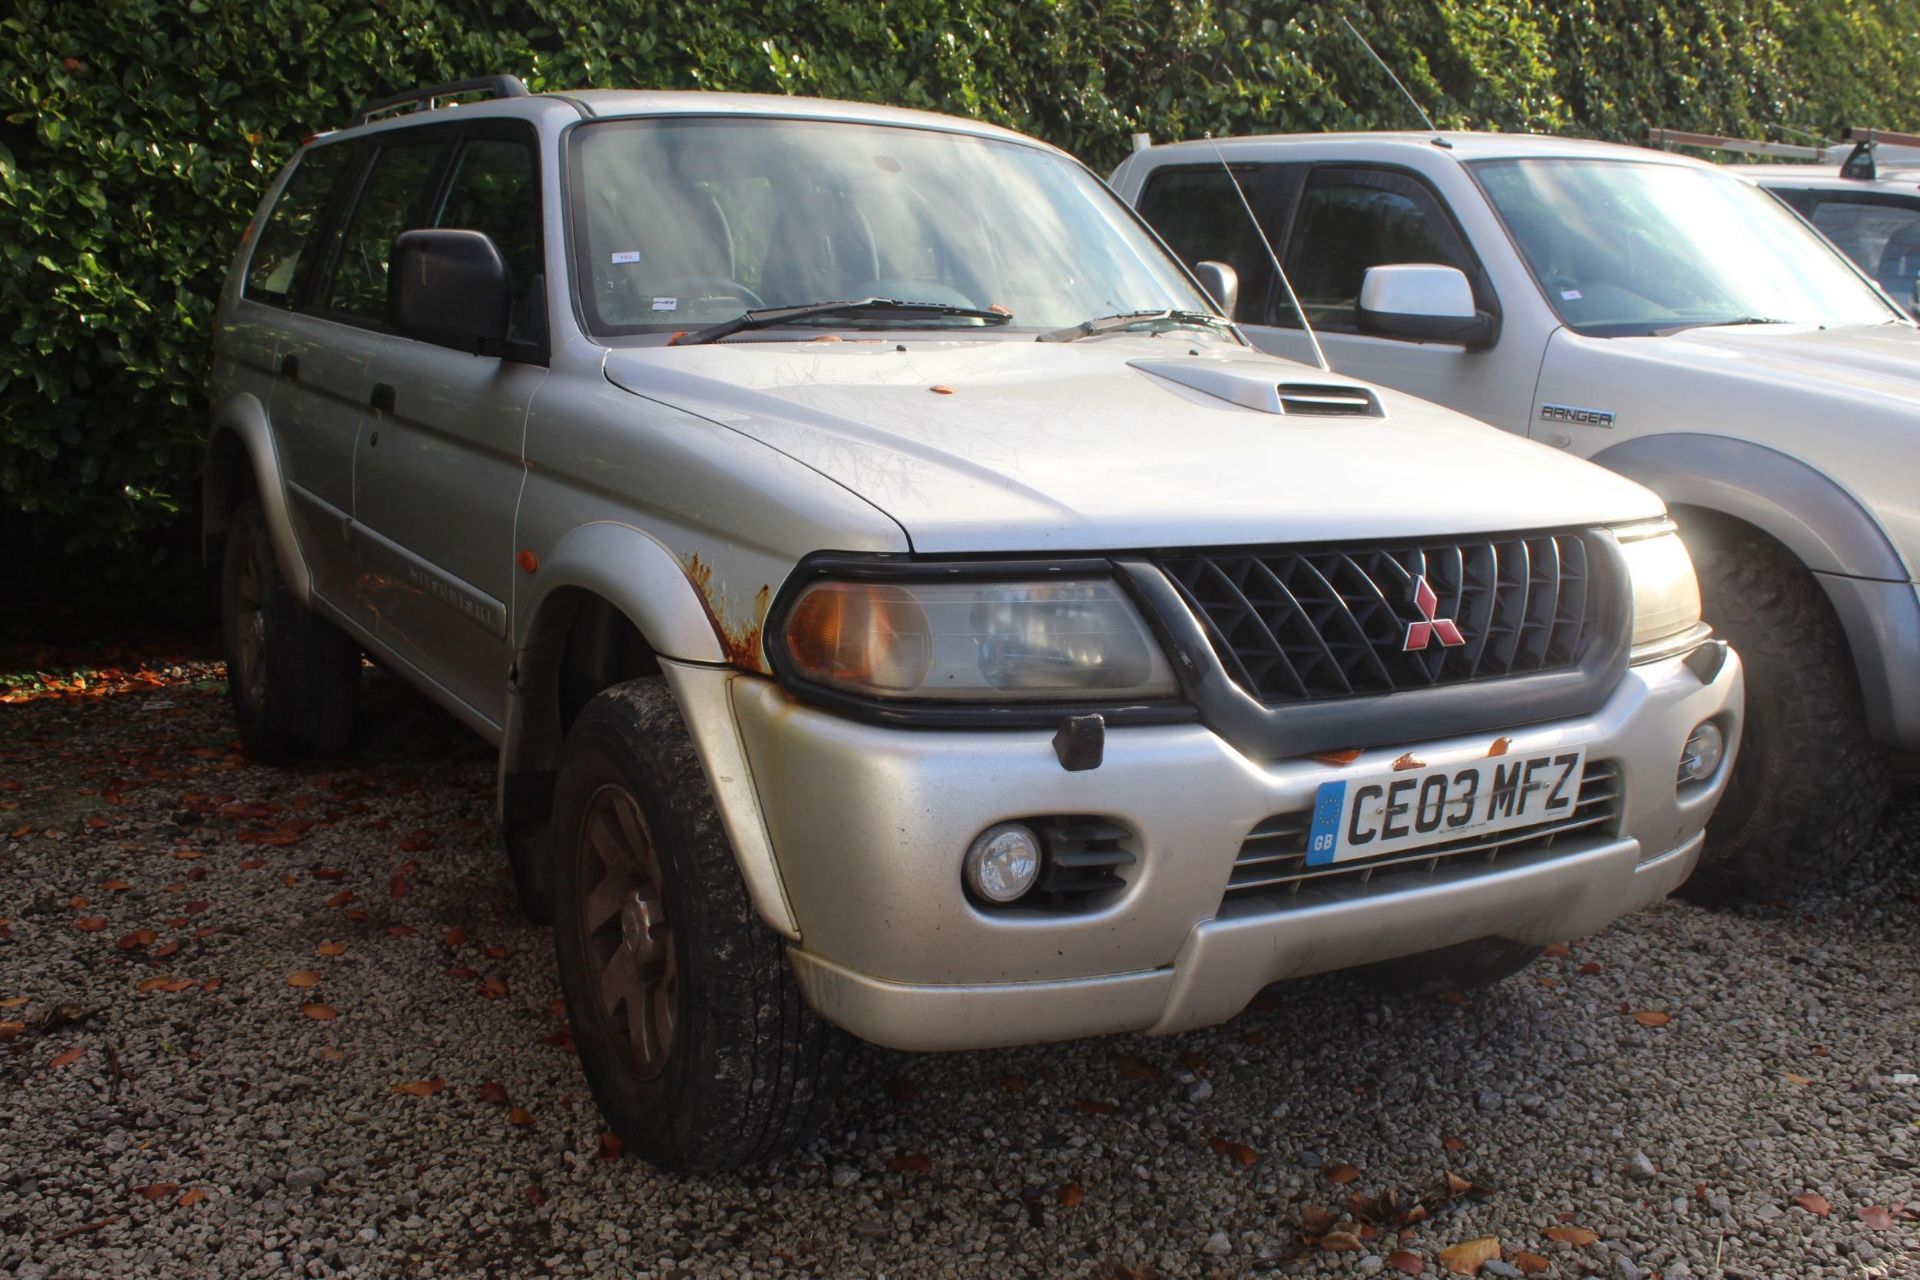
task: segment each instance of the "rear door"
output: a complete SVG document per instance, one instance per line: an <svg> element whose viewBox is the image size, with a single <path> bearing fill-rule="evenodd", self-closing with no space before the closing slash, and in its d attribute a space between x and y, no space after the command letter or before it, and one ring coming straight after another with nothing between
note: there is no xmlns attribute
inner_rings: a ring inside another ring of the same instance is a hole
<svg viewBox="0 0 1920 1280"><path fill-rule="evenodd" d="M528 404L546 374L545 367L385 334L379 340L371 366L367 428L360 438L355 467L355 536L362 570L361 589L379 617L379 636L399 656L428 674L490 724L503 720L510 658L508 609L515 567L514 522L523 474L523 436ZM540 160L535 130L523 121L489 121L466 126L449 140L449 159L428 200L413 211L407 226L473 229L492 237L507 265L515 298L510 339L544 348L545 281L542 272ZM368 231L369 250L390 244L402 227L390 221ZM377 288L368 280L366 297L385 299L385 260L381 260Z"/></svg>

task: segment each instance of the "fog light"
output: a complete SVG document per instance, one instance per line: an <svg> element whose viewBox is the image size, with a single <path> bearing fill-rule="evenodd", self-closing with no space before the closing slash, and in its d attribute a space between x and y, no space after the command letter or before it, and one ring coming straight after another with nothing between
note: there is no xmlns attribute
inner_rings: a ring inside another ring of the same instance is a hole
<svg viewBox="0 0 1920 1280"><path fill-rule="evenodd" d="M1704 722L1696 728L1685 743L1678 769L1678 780L1683 783L1700 781L1712 776L1724 758L1726 742L1723 731L1713 722Z"/></svg>
<svg viewBox="0 0 1920 1280"><path fill-rule="evenodd" d="M965 855L963 875L969 888L982 899L995 904L1011 903L1025 894L1033 885L1040 869L1041 847L1038 838L1031 829L1021 823L1002 823L989 828L976 837Z"/></svg>

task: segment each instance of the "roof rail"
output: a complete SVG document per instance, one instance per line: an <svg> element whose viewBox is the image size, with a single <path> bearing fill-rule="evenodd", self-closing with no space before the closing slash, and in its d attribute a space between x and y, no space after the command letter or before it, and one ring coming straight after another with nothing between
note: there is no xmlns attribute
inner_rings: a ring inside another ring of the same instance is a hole
<svg viewBox="0 0 1920 1280"><path fill-rule="evenodd" d="M1667 149L1676 146L1703 148L1800 160L1821 160L1827 158L1824 149L1811 146L1744 139L1655 128L1649 128L1648 139L1652 145Z"/></svg>
<svg viewBox="0 0 1920 1280"><path fill-rule="evenodd" d="M1872 181L1878 176L1874 148L1880 144L1902 147L1920 148L1920 136L1874 128L1848 127L1844 132L1846 139L1856 144L1842 165L1840 176L1865 181Z"/></svg>
<svg viewBox="0 0 1920 1280"><path fill-rule="evenodd" d="M527 87L517 76L503 74L440 84L368 101L355 110L348 128L367 123L377 116L411 105L415 111L433 110L442 99L474 94L492 98L514 98L530 96Z"/></svg>

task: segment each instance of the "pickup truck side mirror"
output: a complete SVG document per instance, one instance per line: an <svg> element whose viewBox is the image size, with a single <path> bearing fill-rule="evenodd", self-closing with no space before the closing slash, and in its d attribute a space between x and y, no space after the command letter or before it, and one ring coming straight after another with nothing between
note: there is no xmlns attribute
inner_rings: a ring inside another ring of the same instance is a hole
<svg viewBox="0 0 1920 1280"><path fill-rule="evenodd" d="M388 272L388 318L393 328L405 336L466 351L499 355L507 342L511 311L511 288L504 260L490 236L470 229L405 230L394 241Z"/></svg>
<svg viewBox="0 0 1920 1280"><path fill-rule="evenodd" d="M1449 265L1405 264L1369 268L1364 275L1356 312L1360 331L1378 336L1424 342L1458 343L1473 349L1492 345L1498 334L1498 322L1495 316L1476 308L1470 283L1463 272Z"/></svg>
<svg viewBox="0 0 1920 1280"><path fill-rule="evenodd" d="M1232 320L1236 309L1239 283L1237 272L1231 265L1220 261L1206 260L1196 264L1193 270L1196 278L1227 319Z"/></svg>

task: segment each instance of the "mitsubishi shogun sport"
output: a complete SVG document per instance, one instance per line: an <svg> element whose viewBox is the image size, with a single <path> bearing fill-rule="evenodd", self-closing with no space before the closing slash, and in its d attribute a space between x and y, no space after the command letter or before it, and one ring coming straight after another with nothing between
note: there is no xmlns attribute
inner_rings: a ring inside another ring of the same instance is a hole
<svg viewBox="0 0 1920 1280"><path fill-rule="evenodd" d="M802 1135L854 1036L909 1050L966 1049L1220 1023L1275 979L1361 965L1399 983L1488 981L1665 894L1688 875L1738 742L1743 682L1737 658L1702 626L1692 564L1656 496L1626 479L1407 397L1256 352L1139 219L1068 155L998 128L919 112L787 98L651 92L531 94L509 77L406 94L305 145L271 188L236 257L220 310L205 494L209 553L221 559L232 704L248 751L271 762L342 748L367 653L499 746L499 815L523 904L555 923L558 965L584 1070L613 1128L659 1166L709 1169L767 1157Z"/></svg>

